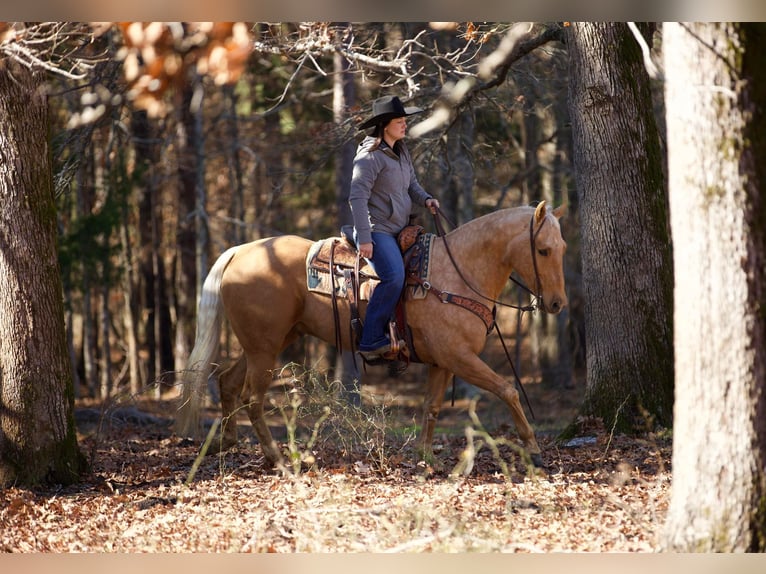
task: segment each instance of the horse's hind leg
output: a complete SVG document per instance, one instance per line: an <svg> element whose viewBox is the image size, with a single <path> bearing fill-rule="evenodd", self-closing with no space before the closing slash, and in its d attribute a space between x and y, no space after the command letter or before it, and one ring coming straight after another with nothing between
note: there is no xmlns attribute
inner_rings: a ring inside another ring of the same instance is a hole
<svg viewBox="0 0 766 574"><path fill-rule="evenodd" d="M241 396L244 385L247 367L246 359L242 356L235 363L220 374L219 379L219 386L221 397L222 414L221 433L220 441L212 445L207 453L225 451L237 444L237 417L241 404Z"/></svg>
<svg viewBox="0 0 766 574"><path fill-rule="evenodd" d="M451 372L436 366L430 366L428 376L426 391L424 397L422 419L422 425L419 448L422 458L427 462L432 464L435 460L433 449L433 436L436 424L444 399L444 394L451 376Z"/></svg>
<svg viewBox="0 0 766 574"><path fill-rule="evenodd" d="M241 399L247 411L255 433L260 443L263 454L269 463L275 466L283 459L277 444L274 440L264 416L264 407L265 397L272 380L272 370L276 357L267 353L247 355L247 367L244 386L242 390Z"/></svg>

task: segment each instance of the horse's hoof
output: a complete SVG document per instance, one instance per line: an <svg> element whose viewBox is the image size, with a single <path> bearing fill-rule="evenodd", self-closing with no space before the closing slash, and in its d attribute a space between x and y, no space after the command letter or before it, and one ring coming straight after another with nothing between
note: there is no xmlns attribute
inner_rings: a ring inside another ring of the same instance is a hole
<svg viewBox="0 0 766 574"><path fill-rule="evenodd" d="M220 454L224 453L232 448L237 445L237 440L222 440L214 440L209 446L205 454L208 456Z"/></svg>
<svg viewBox="0 0 766 574"><path fill-rule="evenodd" d="M266 465L272 468L278 468L284 465L285 461L276 445L276 442L272 442L272 448L264 448L263 444L261 444L261 451L265 461Z"/></svg>
<svg viewBox="0 0 766 574"><path fill-rule="evenodd" d="M544 466L541 454L539 453L531 453L530 456L532 463L535 468L543 468Z"/></svg>

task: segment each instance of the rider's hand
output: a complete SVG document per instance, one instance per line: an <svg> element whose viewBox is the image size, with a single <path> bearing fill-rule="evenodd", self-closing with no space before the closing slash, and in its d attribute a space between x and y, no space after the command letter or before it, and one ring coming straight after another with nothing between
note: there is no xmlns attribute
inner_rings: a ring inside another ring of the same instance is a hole
<svg viewBox="0 0 766 574"><path fill-rule="evenodd" d="M373 243L363 243L359 245L358 251L361 256L368 259L372 257L373 251Z"/></svg>
<svg viewBox="0 0 766 574"><path fill-rule="evenodd" d="M440 207L439 201L435 198L430 198L425 202L425 206L429 209L432 214L436 214L437 211Z"/></svg>

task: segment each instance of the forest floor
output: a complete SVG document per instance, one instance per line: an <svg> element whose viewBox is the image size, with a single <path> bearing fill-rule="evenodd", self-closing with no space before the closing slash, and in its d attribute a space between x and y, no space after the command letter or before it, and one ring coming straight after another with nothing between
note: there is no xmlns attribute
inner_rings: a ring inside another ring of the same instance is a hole
<svg viewBox="0 0 766 574"><path fill-rule="evenodd" d="M538 417L533 422L546 466L533 471L524 461L507 408L494 397L479 393L472 398L446 399L435 436L436 462L431 466L418 461L414 445L419 426L418 364L408 375L392 382L379 366L371 370L362 391L362 407L352 407L332 384L302 377L305 393L289 383L274 387L270 425L283 450L295 452L293 462L280 469L267 468L245 415L239 417L240 444L225 454L198 458L199 444L173 435L171 424L176 402L138 397L103 405L86 400L78 401L76 411L80 446L91 465L80 484L39 489L9 488L0 492L0 551L5 552L508 552L656 552L667 509L671 474L671 439L664 434L633 438L611 434L599 421L578 419L577 439L557 442L558 433L575 419L583 391L581 383L559 390L531 380L524 385ZM206 410L207 424L215 424L220 412L213 408Z"/></svg>

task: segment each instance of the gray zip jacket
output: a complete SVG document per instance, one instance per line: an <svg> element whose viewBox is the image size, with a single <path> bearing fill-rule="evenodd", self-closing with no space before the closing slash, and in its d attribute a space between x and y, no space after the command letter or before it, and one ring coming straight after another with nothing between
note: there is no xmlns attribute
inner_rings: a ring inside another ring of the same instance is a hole
<svg viewBox="0 0 766 574"><path fill-rule="evenodd" d="M377 149L370 151L376 139L368 135L358 146L354 162L349 198L358 244L372 242L371 231L381 232L396 236L408 223L413 204L425 206L425 201L433 197L424 190L417 180L409 152L401 139L397 145L399 156L383 140Z"/></svg>

